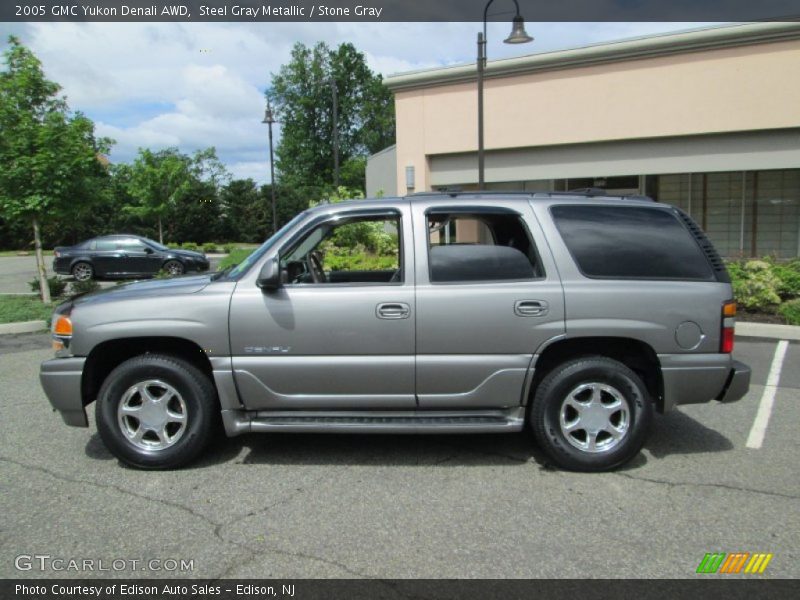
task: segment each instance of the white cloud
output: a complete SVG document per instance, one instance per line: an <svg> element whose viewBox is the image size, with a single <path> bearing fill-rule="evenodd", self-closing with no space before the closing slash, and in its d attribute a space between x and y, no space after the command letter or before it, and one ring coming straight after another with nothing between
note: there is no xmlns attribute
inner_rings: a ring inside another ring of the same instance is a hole
<svg viewBox="0 0 800 600"><path fill-rule="evenodd" d="M313 44L322 40L332 46L348 41L364 52L371 69L386 74L475 60L477 23L443 23L32 23L25 26L2 24L0 30L20 36L41 59L48 76L62 85L71 107L85 112L97 122L97 133L117 139L111 160L130 161L139 147L161 148L174 145L186 152L213 146L235 176L268 181L266 127L260 123L263 113L263 94L272 76L289 58L293 43ZM501 44L508 31L508 23L491 23L488 30L490 59L577 46L608 40L686 28L686 24L650 23L528 23L528 32L536 38L535 43L520 47Z"/></svg>

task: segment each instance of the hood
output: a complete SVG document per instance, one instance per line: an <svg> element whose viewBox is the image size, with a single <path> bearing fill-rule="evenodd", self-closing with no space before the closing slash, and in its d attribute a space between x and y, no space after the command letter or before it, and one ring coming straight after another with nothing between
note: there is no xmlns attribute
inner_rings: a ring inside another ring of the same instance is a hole
<svg viewBox="0 0 800 600"><path fill-rule="evenodd" d="M173 249L169 251L178 256L196 259L206 259L205 254L201 252L181 249Z"/></svg>
<svg viewBox="0 0 800 600"><path fill-rule="evenodd" d="M205 288L211 280L211 274L185 276L168 279L155 279L124 284L77 297L73 301L75 306L85 304L143 297L171 296L196 293Z"/></svg>

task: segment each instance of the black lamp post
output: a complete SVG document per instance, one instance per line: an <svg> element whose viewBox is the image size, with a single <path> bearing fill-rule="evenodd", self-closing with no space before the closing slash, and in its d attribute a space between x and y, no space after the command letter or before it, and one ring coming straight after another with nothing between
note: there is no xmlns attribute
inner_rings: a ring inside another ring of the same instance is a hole
<svg viewBox="0 0 800 600"><path fill-rule="evenodd" d="M270 162L271 184L272 221L273 227L273 236L277 231L276 193L275 190L274 164L273 153L273 133L272 126L276 121L274 117L269 99L267 99L267 103L265 111L265 115L262 123L268 124L269 132L269 148Z"/></svg>
<svg viewBox="0 0 800 600"><path fill-rule="evenodd" d="M484 104L483 100L484 84L484 71L486 64L486 51L487 19L488 9L495 0L489 0L484 9L483 22L483 32L478 32L477 44L478 48L477 65L478 99L478 163L479 189L483 190L485 181L484 176L485 165L484 146ZM511 33L503 42L509 44L519 44L533 41L533 37L529 36L525 31L524 20L520 13L519 5L517 0L513 0L516 8L516 13L513 19Z"/></svg>

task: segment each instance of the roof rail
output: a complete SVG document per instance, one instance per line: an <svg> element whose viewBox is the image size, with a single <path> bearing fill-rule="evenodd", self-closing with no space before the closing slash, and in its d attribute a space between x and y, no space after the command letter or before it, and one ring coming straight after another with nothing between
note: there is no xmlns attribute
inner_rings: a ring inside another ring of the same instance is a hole
<svg viewBox="0 0 800 600"><path fill-rule="evenodd" d="M588 196L589 197L600 196L604 196L608 195L606 190L602 188L594 187L589 187L585 188L580 188L567 191L569 193Z"/></svg>
<svg viewBox="0 0 800 600"><path fill-rule="evenodd" d="M408 195L408 197L420 197L443 196L457 197L462 196L527 196L531 197L540 196L572 196L599 197L610 196L606 190L601 188L590 187L564 191L546 191L498 190L446 190L424 191L416 192ZM645 200L654 201L651 197L644 195L633 195L619 195L618 197L634 200Z"/></svg>

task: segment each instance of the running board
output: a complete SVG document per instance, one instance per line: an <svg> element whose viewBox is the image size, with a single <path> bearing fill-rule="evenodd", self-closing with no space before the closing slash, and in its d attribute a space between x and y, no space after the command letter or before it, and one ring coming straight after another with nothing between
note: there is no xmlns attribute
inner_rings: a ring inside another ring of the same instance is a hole
<svg viewBox="0 0 800 600"><path fill-rule="evenodd" d="M520 431L524 424L524 407L516 407L509 409L499 410L449 411L261 411L223 410L222 415L227 435L231 437L250 432L344 433L436 434L453 433L496 433Z"/></svg>

